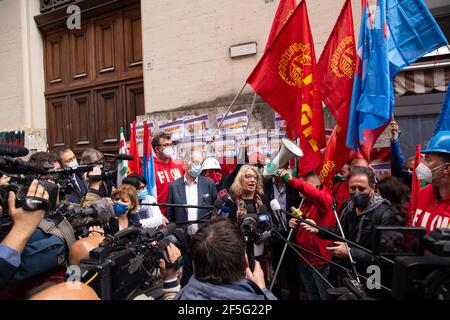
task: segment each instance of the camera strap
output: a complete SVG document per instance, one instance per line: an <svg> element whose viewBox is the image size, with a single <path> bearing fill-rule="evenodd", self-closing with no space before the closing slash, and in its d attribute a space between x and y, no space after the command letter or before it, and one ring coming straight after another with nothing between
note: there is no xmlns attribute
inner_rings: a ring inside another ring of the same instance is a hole
<svg viewBox="0 0 450 320"><path fill-rule="evenodd" d="M74 231L70 223L67 219L63 218L57 226L54 222L51 222L45 219L42 219L38 227L45 232L56 236L65 241L69 248L75 243L76 239L74 233Z"/></svg>

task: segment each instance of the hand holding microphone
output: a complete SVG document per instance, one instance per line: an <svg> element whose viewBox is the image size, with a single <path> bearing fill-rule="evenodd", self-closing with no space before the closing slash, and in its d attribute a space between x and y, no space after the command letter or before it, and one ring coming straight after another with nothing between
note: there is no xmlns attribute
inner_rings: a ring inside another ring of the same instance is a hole
<svg viewBox="0 0 450 320"><path fill-rule="evenodd" d="M300 226L304 228L307 232L312 233L318 233L319 230L316 228L305 223L301 223ZM312 224L317 225L315 221L311 219L307 219L305 220Z"/></svg>

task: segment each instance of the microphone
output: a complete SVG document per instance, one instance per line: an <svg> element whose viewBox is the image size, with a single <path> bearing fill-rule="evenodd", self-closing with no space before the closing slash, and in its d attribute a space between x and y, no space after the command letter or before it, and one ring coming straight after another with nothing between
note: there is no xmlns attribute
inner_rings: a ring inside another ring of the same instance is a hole
<svg viewBox="0 0 450 320"><path fill-rule="evenodd" d="M304 214L303 213L299 208L291 207L290 210L291 210L291 214L296 217L300 217Z"/></svg>
<svg viewBox="0 0 450 320"><path fill-rule="evenodd" d="M5 156L9 156L14 158L27 156L29 154L29 150L26 148L8 144L0 144L0 155Z"/></svg>
<svg viewBox="0 0 450 320"><path fill-rule="evenodd" d="M154 241L158 241L170 235L176 231L177 227L175 223L169 223L166 227L157 230L152 233L151 236L154 240Z"/></svg>
<svg viewBox="0 0 450 320"><path fill-rule="evenodd" d="M231 211L229 207L227 205L222 199L219 198L218 197L214 203L215 208L218 209L215 214L215 216L223 216L228 217L228 216Z"/></svg>
<svg viewBox="0 0 450 320"><path fill-rule="evenodd" d="M231 195L227 193L222 197L220 198L229 206L230 206L234 205L236 201L236 197L233 195Z"/></svg>
<svg viewBox="0 0 450 320"><path fill-rule="evenodd" d="M116 160L116 161L121 160L133 161L134 160L134 156L125 154L113 154L105 153L102 155L106 158L112 158Z"/></svg>
<svg viewBox="0 0 450 320"><path fill-rule="evenodd" d="M91 165L82 165L75 168L65 168L54 170L49 171L46 173L53 174L70 175L76 173L82 173L94 171L93 170L94 167Z"/></svg>
<svg viewBox="0 0 450 320"><path fill-rule="evenodd" d="M275 218L277 221L278 225L282 227L283 231L285 232L287 231L287 227L281 215L281 207L279 202L277 199L273 199L270 203L271 208L274 213Z"/></svg>

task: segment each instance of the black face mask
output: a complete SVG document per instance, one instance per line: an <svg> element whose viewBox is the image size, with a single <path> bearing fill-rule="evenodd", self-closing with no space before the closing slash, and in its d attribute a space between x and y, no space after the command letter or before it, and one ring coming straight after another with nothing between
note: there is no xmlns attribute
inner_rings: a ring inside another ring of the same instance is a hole
<svg viewBox="0 0 450 320"><path fill-rule="evenodd" d="M351 199L355 207L362 209L366 208L369 203L370 199L370 195L365 194L360 192L356 192L350 194Z"/></svg>

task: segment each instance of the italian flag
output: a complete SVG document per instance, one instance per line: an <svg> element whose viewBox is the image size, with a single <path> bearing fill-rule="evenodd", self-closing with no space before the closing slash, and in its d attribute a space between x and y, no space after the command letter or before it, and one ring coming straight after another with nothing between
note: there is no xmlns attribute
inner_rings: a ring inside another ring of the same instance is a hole
<svg viewBox="0 0 450 320"><path fill-rule="evenodd" d="M117 187L121 186L122 184L123 179L127 176L129 172L128 161L126 160L120 160L119 162L118 160L117 179ZM121 127L120 130L120 145L119 154L128 154L128 151L126 145L126 140L125 140L123 127Z"/></svg>

